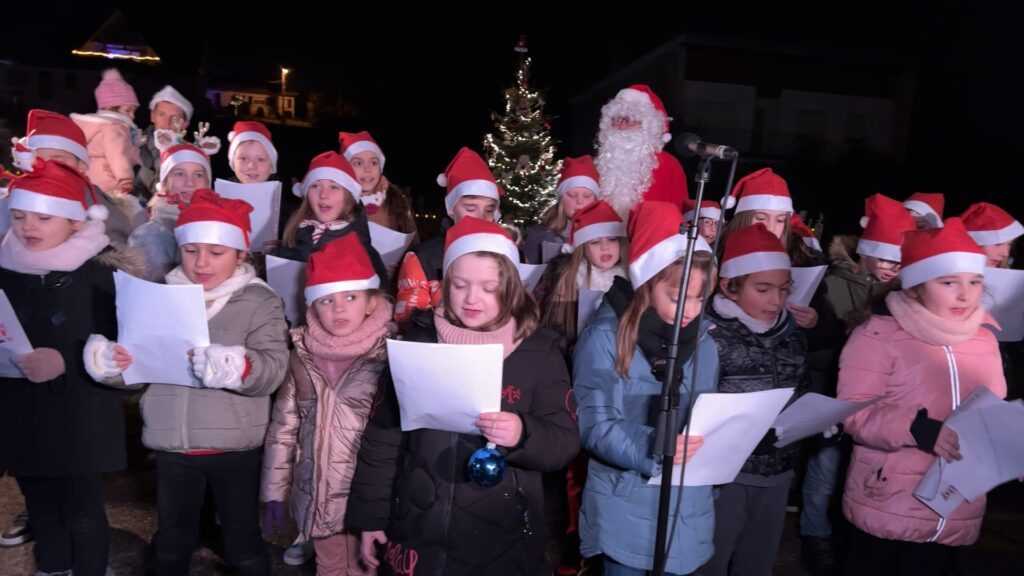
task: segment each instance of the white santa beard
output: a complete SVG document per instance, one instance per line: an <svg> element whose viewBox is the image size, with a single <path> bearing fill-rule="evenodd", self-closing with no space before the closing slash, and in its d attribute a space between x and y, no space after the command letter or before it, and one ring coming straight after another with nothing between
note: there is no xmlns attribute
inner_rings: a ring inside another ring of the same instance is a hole
<svg viewBox="0 0 1024 576"><path fill-rule="evenodd" d="M642 198L652 181L652 172L658 165L657 154L664 145L662 138L666 118L650 104L612 100L602 108L598 138L599 149L595 164L599 173L603 196L623 218ZM612 127L611 122L614 117L627 117L641 120L641 125L637 128L625 130Z"/></svg>

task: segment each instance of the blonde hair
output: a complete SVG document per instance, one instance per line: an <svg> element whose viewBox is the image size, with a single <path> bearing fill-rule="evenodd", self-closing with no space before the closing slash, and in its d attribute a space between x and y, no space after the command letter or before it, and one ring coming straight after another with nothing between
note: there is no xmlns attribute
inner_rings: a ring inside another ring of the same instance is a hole
<svg viewBox="0 0 1024 576"><path fill-rule="evenodd" d="M309 199L308 193L304 194L299 208L294 211L288 220L282 235L281 245L293 249L296 245L296 236L302 221L309 219L316 220L317 218L312 209ZM352 220L359 211L361 204L354 199L350 193L346 190L343 196L345 198L341 213L339 214L338 219L343 220Z"/></svg>
<svg viewBox="0 0 1024 576"><path fill-rule="evenodd" d="M754 224L754 215L756 211L747 210L742 212L735 213L733 217L727 224L718 245L723 249L731 233L741 228ZM791 232L790 223L787 219L783 231L780 241L787 252L790 252L791 238Z"/></svg>
<svg viewBox="0 0 1024 576"><path fill-rule="evenodd" d="M495 296L501 307L495 319L476 330L484 332L495 330L505 325L510 319L514 319L516 323L515 339L518 341L526 338L535 330L538 324L538 309L533 297L527 292L520 281L517 267L508 257L491 252L479 251L467 253L475 256L490 258L497 262L499 273L499 283ZM450 302L451 274L445 274L442 281L442 297L445 302ZM459 327L466 327L449 307L445 305L444 310L445 319Z"/></svg>
<svg viewBox="0 0 1024 576"><path fill-rule="evenodd" d="M570 220L562 208L561 198L559 198L543 212L540 218L540 225L558 234L562 234L569 225Z"/></svg>

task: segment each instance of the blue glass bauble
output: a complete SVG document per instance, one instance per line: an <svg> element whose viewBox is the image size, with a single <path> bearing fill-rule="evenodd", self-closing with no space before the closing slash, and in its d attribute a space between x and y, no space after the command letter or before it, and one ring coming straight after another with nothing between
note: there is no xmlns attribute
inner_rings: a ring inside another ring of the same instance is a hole
<svg viewBox="0 0 1024 576"><path fill-rule="evenodd" d="M489 443L486 447L476 450L468 460L468 473L471 480L476 484L483 487L490 487L499 484L504 476L507 465L501 454L495 449L495 445Z"/></svg>

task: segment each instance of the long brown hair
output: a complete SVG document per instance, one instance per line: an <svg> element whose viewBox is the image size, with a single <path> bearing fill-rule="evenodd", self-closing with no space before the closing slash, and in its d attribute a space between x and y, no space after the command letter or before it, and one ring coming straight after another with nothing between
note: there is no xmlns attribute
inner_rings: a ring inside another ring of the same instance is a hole
<svg viewBox="0 0 1024 576"><path fill-rule="evenodd" d="M304 220L317 220L317 217L313 211L309 199L309 193L304 193L299 208L294 211L289 218L283 231L281 243L284 247L293 248L296 246L296 237L300 224ZM344 220L352 220L361 205L352 196L346 189L345 191L343 208L337 219Z"/></svg>
<svg viewBox="0 0 1024 576"><path fill-rule="evenodd" d="M617 352L615 366L616 370L621 377L627 378L637 342L639 322L643 314L651 305L651 295L656 284L674 278L681 278L683 259L679 259L663 269L652 278L636 289L633 299L627 307L620 320L616 338ZM714 287L714 277L708 283L707 274L713 274L713 260L710 253L701 251L693 253L693 270L698 270L705 274L705 291L701 296L705 298ZM677 304L685 307L685 300Z"/></svg>
<svg viewBox="0 0 1024 576"><path fill-rule="evenodd" d="M577 281L578 270L581 266L585 266L586 272L586 280L589 285L593 267L592 263L586 258L586 244L582 244L573 251L568 262L551 291L544 298L543 307L541 311L540 324L565 334L570 345L574 344L578 338L577 329L578 304L580 287ZM619 239L620 251L620 260L616 265L622 262L628 261L628 241L624 236Z"/></svg>
<svg viewBox="0 0 1024 576"><path fill-rule="evenodd" d="M539 221L541 226L550 230L559 235L564 233L569 223L569 219L562 208L562 203L560 197L541 214Z"/></svg>
<svg viewBox="0 0 1024 576"><path fill-rule="evenodd" d="M510 319L514 319L516 323L515 339L518 341L526 338L535 330L538 324L538 309L533 297L525 290L519 278L518 270L513 262L507 257L491 252L479 251L467 253L496 260L499 271L499 283L495 298L501 305L498 317L476 330L484 332L495 330L505 325ZM451 275L445 274L442 281L442 297L445 302L450 301ZM465 326L448 306L444 306L444 318L456 326L465 328Z"/></svg>

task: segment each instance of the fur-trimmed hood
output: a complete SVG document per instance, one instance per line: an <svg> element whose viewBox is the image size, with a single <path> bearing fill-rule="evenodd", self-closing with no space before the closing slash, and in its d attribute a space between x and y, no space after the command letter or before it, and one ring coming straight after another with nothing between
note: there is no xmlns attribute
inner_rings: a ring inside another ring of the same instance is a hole
<svg viewBox="0 0 1024 576"><path fill-rule="evenodd" d="M125 272L133 276L140 278L145 278L145 272L147 268L147 259L144 251L137 247L129 247L115 248L111 246L93 258L99 263Z"/></svg>
<svg viewBox="0 0 1024 576"><path fill-rule="evenodd" d="M832 238L828 251L828 258L831 265L835 268L841 269L847 272L855 274L861 274L856 255L856 249L859 238L854 235L837 235Z"/></svg>

